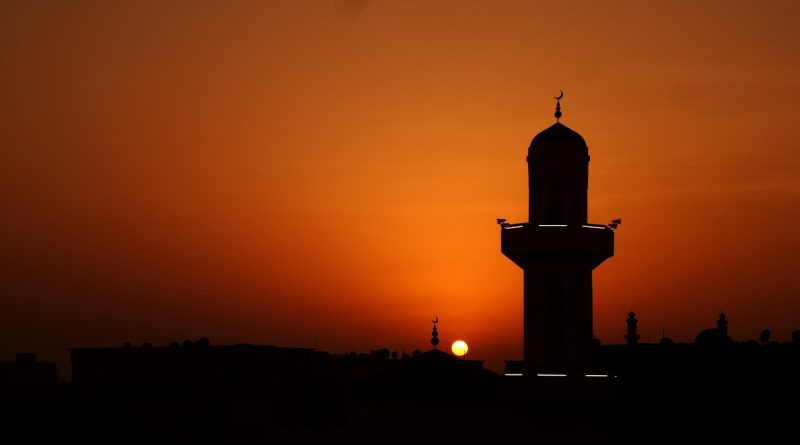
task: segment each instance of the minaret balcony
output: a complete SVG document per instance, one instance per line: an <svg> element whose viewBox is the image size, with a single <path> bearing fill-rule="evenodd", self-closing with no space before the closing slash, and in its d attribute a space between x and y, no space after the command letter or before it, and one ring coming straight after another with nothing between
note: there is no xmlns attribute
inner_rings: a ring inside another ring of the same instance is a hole
<svg viewBox="0 0 800 445"><path fill-rule="evenodd" d="M501 252L524 270L528 265L548 263L587 263L595 267L614 255L614 231L607 226L591 224L540 224L523 223L519 224L504 224L501 228Z"/></svg>

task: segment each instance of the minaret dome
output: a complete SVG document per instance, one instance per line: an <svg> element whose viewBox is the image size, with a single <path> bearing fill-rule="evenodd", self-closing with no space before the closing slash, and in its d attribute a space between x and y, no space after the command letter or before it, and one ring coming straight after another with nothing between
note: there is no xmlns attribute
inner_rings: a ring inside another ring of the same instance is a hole
<svg viewBox="0 0 800 445"><path fill-rule="evenodd" d="M529 175L529 221L538 224L560 224L577 225L586 224L587 218L588 165L589 161L588 146L581 135L560 123L555 123L535 136L530 145L527 158Z"/></svg>

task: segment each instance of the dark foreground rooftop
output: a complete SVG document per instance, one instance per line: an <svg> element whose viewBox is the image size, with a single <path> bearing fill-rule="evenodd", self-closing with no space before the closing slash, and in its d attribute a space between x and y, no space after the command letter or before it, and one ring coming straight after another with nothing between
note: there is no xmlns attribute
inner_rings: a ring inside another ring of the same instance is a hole
<svg viewBox="0 0 800 445"><path fill-rule="evenodd" d="M800 345L789 343L737 343L649 344L596 346L594 364L603 378L580 376L501 376L485 369L480 361L464 360L438 350L393 356L387 349L361 354L333 354L309 349L256 345L211 346L206 340L182 345L71 349L74 383L10 390L6 386L0 404L0 443L322 443L489 443L499 440L548 443L668 443L703 440L713 443L760 443L797 438L796 421L800 415Z"/></svg>

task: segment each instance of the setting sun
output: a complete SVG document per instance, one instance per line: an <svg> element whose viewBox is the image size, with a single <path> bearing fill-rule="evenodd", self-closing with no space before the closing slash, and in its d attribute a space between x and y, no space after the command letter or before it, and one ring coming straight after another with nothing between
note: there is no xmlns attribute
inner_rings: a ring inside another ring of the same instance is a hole
<svg viewBox="0 0 800 445"><path fill-rule="evenodd" d="M457 340L452 344L451 348L453 353L457 356L461 357L465 356L468 351L468 346L466 342L462 340Z"/></svg>

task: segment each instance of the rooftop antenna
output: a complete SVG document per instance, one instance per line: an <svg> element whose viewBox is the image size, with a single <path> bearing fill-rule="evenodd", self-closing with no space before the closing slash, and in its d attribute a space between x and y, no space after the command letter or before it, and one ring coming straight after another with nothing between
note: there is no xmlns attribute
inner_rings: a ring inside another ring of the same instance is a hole
<svg viewBox="0 0 800 445"><path fill-rule="evenodd" d="M433 321L432 319L433 326L432 331L431 345L432 344L434 348L434 349L438 349L438 345L440 341L438 337L438 333L437 324L439 320L438 319L438 314Z"/></svg>
<svg viewBox="0 0 800 445"><path fill-rule="evenodd" d="M556 117L557 121L558 123L561 116L562 116L560 104L560 100L562 99L564 95L563 90L560 90L560 95L556 97L553 98L557 100L556 109L554 116Z"/></svg>

